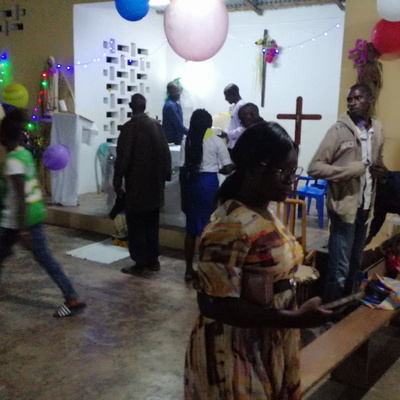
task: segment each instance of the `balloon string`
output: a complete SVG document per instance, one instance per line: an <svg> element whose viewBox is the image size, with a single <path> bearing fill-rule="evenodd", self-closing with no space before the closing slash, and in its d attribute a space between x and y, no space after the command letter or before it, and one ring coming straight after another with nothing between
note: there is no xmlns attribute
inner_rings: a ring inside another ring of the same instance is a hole
<svg viewBox="0 0 400 400"><path fill-rule="evenodd" d="M162 44L158 47L152 52L149 55L149 57L154 55L155 54L160 50L167 44L168 40L169 39L165 39Z"/></svg>

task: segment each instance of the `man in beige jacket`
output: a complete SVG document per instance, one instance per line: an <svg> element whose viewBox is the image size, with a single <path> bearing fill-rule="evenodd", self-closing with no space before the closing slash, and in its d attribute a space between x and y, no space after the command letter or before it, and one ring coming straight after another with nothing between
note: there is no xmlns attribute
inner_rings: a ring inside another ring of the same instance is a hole
<svg viewBox="0 0 400 400"><path fill-rule="evenodd" d="M369 211L372 207L377 179L385 178L387 170L382 161L383 137L382 126L379 121L371 116L371 110L374 100L370 88L363 84L356 84L350 88L347 98L348 112L340 117L336 123L328 130L308 168L308 175L318 179L328 180L327 206L330 223L330 234L328 246L329 254L329 268L326 275L323 299L327 303L349 294L358 289L359 284L362 277L361 266L366 235Z"/></svg>

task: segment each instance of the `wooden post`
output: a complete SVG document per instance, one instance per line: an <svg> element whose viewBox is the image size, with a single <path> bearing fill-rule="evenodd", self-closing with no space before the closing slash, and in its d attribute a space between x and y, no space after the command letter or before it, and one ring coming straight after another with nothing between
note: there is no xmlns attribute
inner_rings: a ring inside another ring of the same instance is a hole
<svg viewBox="0 0 400 400"><path fill-rule="evenodd" d="M262 78L261 97L261 107L264 107L265 103L265 97L266 77L266 68L267 64L265 60L265 53L263 53L262 56L262 64L263 62L262 69ZM264 30L263 42L262 47L263 45L263 49L266 48L267 42L268 30Z"/></svg>

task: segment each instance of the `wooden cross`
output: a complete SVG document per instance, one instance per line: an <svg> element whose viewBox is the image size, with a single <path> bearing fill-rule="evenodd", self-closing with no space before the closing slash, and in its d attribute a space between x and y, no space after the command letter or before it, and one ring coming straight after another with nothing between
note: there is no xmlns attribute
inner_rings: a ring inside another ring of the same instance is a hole
<svg viewBox="0 0 400 400"><path fill-rule="evenodd" d="M296 100L296 114L278 114L277 119L295 119L295 138L294 140L299 146L301 141L301 132L302 120L319 120L323 117L319 114L302 114L302 109L303 99L300 95Z"/></svg>

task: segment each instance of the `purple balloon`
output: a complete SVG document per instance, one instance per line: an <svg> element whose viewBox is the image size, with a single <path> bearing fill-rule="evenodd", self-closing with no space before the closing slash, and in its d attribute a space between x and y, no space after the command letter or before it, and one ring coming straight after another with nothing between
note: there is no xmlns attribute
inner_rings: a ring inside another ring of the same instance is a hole
<svg viewBox="0 0 400 400"><path fill-rule="evenodd" d="M43 152L43 163L48 169L56 171L65 168L69 162L70 156L69 150L65 146L60 144L50 146Z"/></svg>

